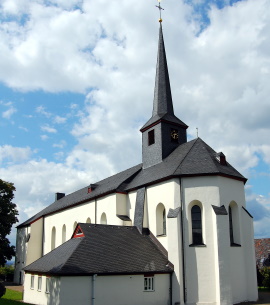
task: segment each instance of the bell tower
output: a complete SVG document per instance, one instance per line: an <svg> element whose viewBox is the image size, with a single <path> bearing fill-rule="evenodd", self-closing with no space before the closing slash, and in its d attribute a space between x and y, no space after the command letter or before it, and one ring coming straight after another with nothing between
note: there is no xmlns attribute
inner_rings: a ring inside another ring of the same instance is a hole
<svg viewBox="0 0 270 305"><path fill-rule="evenodd" d="M160 18L159 38L157 60L154 96L152 118L141 128L142 136L142 151L143 169L159 163L165 158L178 146L186 142L187 140L186 130L188 126L175 116L173 106L167 62L162 27L162 19Z"/></svg>

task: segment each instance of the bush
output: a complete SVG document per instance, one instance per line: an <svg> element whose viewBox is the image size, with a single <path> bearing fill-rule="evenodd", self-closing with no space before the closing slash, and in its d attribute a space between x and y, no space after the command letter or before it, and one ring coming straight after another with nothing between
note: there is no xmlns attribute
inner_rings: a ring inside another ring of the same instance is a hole
<svg viewBox="0 0 270 305"><path fill-rule="evenodd" d="M0 280L5 281L12 282L13 280L14 271L14 267L12 266L3 266L5 267L0 267Z"/></svg>
<svg viewBox="0 0 270 305"><path fill-rule="evenodd" d="M262 282L262 285L265 287L270 288L270 269L269 267L265 267L261 269L261 274L262 274L264 278Z"/></svg>
<svg viewBox="0 0 270 305"><path fill-rule="evenodd" d="M5 294L6 290L6 289L3 283L1 281L0 284L0 298Z"/></svg>

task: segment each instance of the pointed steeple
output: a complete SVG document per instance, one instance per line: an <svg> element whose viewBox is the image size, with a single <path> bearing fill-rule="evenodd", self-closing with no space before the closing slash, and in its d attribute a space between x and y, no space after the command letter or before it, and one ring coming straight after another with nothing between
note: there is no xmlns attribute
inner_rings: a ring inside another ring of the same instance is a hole
<svg viewBox="0 0 270 305"><path fill-rule="evenodd" d="M161 23L162 19L160 19L159 39L156 70L156 74L152 117L148 121L141 129L143 140L142 146L143 158L143 167L145 168L156 164L160 162L165 158L178 146L187 141L186 130L188 126L175 116L173 106L167 62L162 27Z"/></svg>
<svg viewBox="0 0 270 305"><path fill-rule="evenodd" d="M152 116L148 122L141 128L141 132L148 128L162 119L163 120L169 121L175 124L180 125L184 128L189 127L174 115L173 103L172 99L170 83L168 68L167 63L165 47L164 43L162 26L160 21L159 37L156 70L156 74L154 94L153 109Z"/></svg>
<svg viewBox="0 0 270 305"><path fill-rule="evenodd" d="M173 105L172 100L170 84L168 69L164 42L163 35L162 26L160 22L159 39L158 50L156 70L155 89L154 94L153 111L152 116L158 115L162 115L167 113L171 115L174 115Z"/></svg>

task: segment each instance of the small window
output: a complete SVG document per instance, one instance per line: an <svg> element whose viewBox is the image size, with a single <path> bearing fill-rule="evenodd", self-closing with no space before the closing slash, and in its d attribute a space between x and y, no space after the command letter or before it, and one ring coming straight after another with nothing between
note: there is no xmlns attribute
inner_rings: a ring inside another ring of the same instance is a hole
<svg viewBox="0 0 270 305"><path fill-rule="evenodd" d="M192 226L192 244L195 245L203 245L202 232L202 224L201 209L198 205L194 205L191 210Z"/></svg>
<svg viewBox="0 0 270 305"><path fill-rule="evenodd" d="M48 277L46 277L46 288L45 293L49 294L50 292L50 288L49 290L50 284L50 278Z"/></svg>
<svg viewBox="0 0 270 305"><path fill-rule="evenodd" d="M56 243L56 228L54 227L52 228L51 237L51 250L55 249Z"/></svg>
<svg viewBox="0 0 270 305"><path fill-rule="evenodd" d="M33 275L31 275L31 280L30 289L34 289L34 282L35 276Z"/></svg>
<svg viewBox="0 0 270 305"><path fill-rule="evenodd" d="M149 146L155 143L155 136L154 129L148 132L148 144Z"/></svg>
<svg viewBox="0 0 270 305"><path fill-rule="evenodd" d="M62 228L62 243L66 242L66 225L64 224Z"/></svg>
<svg viewBox="0 0 270 305"><path fill-rule="evenodd" d="M154 277L152 276L145 276L144 279L144 291L154 291Z"/></svg>
<svg viewBox="0 0 270 305"><path fill-rule="evenodd" d="M38 278L38 291L41 291L42 285L42 278L40 275Z"/></svg>
<svg viewBox="0 0 270 305"><path fill-rule="evenodd" d="M232 210L230 205L229 208L229 224L230 236L230 240L231 244L234 244L234 240L233 227L232 214Z"/></svg>
<svg viewBox="0 0 270 305"><path fill-rule="evenodd" d="M107 218L105 213L102 213L100 221L100 224L102 224L106 225L107 223Z"/></svg>
<svg viewBox="0 0 270 305"><path fill-rule="evenodd" d="M165 236L166 234L166 211L164 205L161 203L160 202L157 206L156 211L156 235L159 236Z"/></svg>

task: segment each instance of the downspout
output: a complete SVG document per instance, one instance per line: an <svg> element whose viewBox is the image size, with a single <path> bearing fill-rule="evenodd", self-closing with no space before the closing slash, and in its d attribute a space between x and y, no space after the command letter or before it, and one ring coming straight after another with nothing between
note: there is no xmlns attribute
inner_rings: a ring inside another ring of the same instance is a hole
<svg viewBox="0 0 270 305"><path fill-rule="evenodd" d="M98 274L94 274L93 276L92 274L92 292L91 305L95 305L95 283L97 275Z"/></svg>
<svg viewBox="0 0 270 305"><path fill-rule="evenodd" d="M170 305L172 305L172 275L174 274L170 273L170 286L169 290L170 290L169 296L170 300Z"/></svg>
<svg viewBox="0 0 270 305"><path fill-rule="evenodd" d="M97 201L95 198L95 224L97 224Z"/></svg>
<svg viewBox="0 0 270 305"><path fill-rule="evenodd" d="M181 204L181 233L182 241L182 261L183 279L183 285L184 299L184 303L186 303L186 283L185 266L185 249L184 251L185 243L184 232L183 217L184 211L183 198L182 179L181 178L179 179L180 183L180 192L181 200L180 198Z"/></svg>

